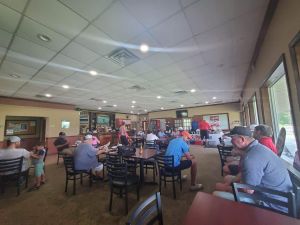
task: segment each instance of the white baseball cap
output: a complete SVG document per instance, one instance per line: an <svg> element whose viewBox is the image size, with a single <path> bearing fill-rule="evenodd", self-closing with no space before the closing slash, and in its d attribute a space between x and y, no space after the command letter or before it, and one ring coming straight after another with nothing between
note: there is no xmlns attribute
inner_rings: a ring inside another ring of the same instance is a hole
<svg viewBox="0 0 300 225"><path fill-rule="evenodd" d="M179 131L183 131L184 130L183 127L179 127L178 129Z"/></svg>
<svg viewBox="0 0 300 225"><path fill-rule="evenodd" d="M94 137L92 135L88 134L85 136L85 140L92 139Z"/></svg>
<svg viewBox="0 0 300 225"><path fill-rule="evenodd" d="M10 136L8 139L9 141L13 143L20 142L21 140L21 138L17 136Z"/></svg>

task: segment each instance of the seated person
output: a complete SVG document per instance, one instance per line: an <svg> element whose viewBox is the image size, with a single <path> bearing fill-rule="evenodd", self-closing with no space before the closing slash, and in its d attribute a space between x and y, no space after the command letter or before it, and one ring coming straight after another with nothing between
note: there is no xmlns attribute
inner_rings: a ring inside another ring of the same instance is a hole
<svg viewBox="0 0 300 225"><path fill-rule="evenodd" d="M191 183L190 190L194 191L202 189L202 184L196 184L197 169L197 165L196 160L192 158L191 154L189 152L189 147L187 143L186 143L190 138L191 140L191 136L187 131L183 131L182 133L181 131L181 136L170 141L167 149L165 155L168 156L174 156L174 165L175 169L182 170L189 168L191 168ZM187 160L181 160L181 159L184 155L186 159Z"/></svg>
<svg viewBox="0 0 300 225"><path fill-rule="evenodd" d="M171 134L171 136L176 137L178 137L180 133L177 128L174 128L174 129Z"/></svg>
<svg viewBox="0 0 300 225"><path fill-rule="evenodd" d="M265 146L271 150L272 150L277 156L278 152L274 143L273 142L272 138L273 132L271 127L266 125L262 125L264 124L260 125L259 125L254 128L253 137L261 144Z"/></svg>
<svg viewBox="0 0 300 225"><path fill-rule="evenodd" d="M105 150L103 149L97 149L92 146L92 135L88 134L89 135L86 135L84 139L84 143L79 144L76 148L74 154L74 159L75 169L78 170L83 170L87 171L92 170L93 174L97 176L100 176L100 172L101 172L103 168L103 164L99 163L98 160L97 155L98 155L105 152Z"/></svg>
<svg viewBox="0 0 300 225"><path fill-rule="evenodd" d="M41 184L43 184L45 183L45 179L44 166L44 159L46 152L44 143L39 142L34 148L34 150L35 151L31 152L32 164L34 167L35 183L33 187L28 190L31 191L37 190L40 188Z"/></svg>
<svg viewBox="0 0 300 225"><path fill-rule="evenodd" d="M288 192L292 190L292 184L287 170L285 166L279 157L272 152L266 147L253 138L250 129L245 127L237 126L230 133L232 137L232 143L234 147L244 152L244 153L241 159L241 183L249 184L249 185L267 188L284 192ZM213 194L217 196L224 197L228 199L234 200L234 196L227 192L214 192ZM268 207L278 209L277 206L270 203L266 203Z"/></svg>
<svg viewBox="0 0 300 225"><path fill-rule="evenodd" d="M97 136L98 135L93 133L92 136L92 146L96 148L100 146L100 141L97 137Z"/></svg>
<svg viewBox="0 0 300 225"><path fill-rule="evenodd" d="M159 139L153 132L149 130L147 133L146 140L147 141L154 141Z"/></svg>
<svg viewBox="0 0 300 225"><path fill-rule="evenodd" d="M59 136L54 142L54 144L58 152L62 152L63 154L63 150L69 148L69 144L66 138L66 136L65 132L61 132L60 131Z"/></svg>
<svg viewBox="0 0 300 225"><path fill-rule="evenodd" d="M3 149L0 149L0 159L13 159L21 157L23 157L22 172L26 171L30 168L29 167L30 152L23 148L20 148L21 143L21 139L17 136L10 136L7 141L7 148ZM14 174L15 172L13 171L11 172L6 172L5 175Z"/></svg>
<svg viewBox="0 0 300 225"><path fill-rule="evenodd" d="M165 137L166 136L165 132L161 129L158 133L158 137L161 138Z"/></svg>

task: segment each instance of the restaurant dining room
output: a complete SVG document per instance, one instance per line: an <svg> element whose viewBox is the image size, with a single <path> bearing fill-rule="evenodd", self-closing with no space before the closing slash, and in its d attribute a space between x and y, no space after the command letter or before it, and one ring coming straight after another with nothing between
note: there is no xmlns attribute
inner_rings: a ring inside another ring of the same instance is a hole
<svg viewBox="0 0 300 225"><path fill-rule="evenodd" d="M300 0L0 0L0 225L204 225L300 225L300 12Z"/></svg>

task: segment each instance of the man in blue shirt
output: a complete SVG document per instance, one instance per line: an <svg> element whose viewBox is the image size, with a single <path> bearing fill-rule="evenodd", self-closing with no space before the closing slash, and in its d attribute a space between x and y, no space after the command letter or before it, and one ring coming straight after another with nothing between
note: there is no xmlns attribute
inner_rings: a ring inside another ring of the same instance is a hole
<svg viewBox="0 0 300 225"><path fill-rule="evenodd" d="M191 185L190 190L194 191L202 189L202 184L196 184L197 166L196 160L192 157L189 151L189 147L187 143L186 143L190 138L191 140L191 136L187 131L183 131L182 133L181 131L181 136L177 138L172 140L169 144L165 154L167 156L173 156L174 158L174 164L175 170L183 170L189 168L191 168ZM184 155L186 159L187 160L181 160L181 159Z"/></svg>
<svg viewBox="0 0 300 225"><path fill-rule="evenodd" d="M78 170L85 170L87 171L92 170L93 174L97 176L100 176L100 172L101 172L103 168L102 164L98 162L97 155L105 152L105 150L103 149L97 149L92 146L92 135L89 134L85 136L85 138L84 143L79 144L74 153L74 159L75 169Z"/></svg>

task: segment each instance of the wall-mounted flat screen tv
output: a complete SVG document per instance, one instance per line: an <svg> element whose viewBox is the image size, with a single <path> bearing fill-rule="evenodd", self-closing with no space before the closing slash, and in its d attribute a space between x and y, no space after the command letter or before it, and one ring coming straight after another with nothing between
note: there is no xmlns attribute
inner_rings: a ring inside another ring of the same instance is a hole
<svg viewBox="0 0 300 225"><path fill-rule="evenodd" d="M176 112L176 118L184 118L188 117L188 111L186 110L179 110L177 111Z"/></svg>

